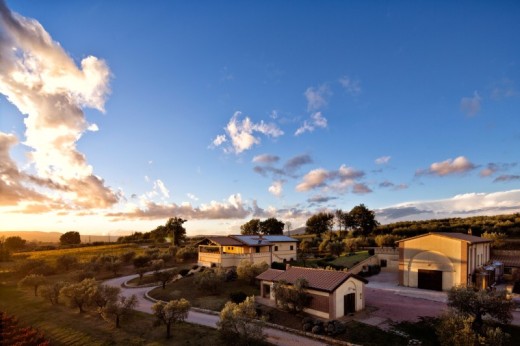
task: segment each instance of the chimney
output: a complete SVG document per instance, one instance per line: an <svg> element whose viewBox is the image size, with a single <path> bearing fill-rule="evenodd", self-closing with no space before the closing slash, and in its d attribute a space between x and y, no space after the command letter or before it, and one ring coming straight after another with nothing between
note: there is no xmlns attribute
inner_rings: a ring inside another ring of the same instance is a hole
<svg viewBox="0 0 520 346"><path fill-rule="evenodd" d="M290 269L291 267L292 266L288 263L286 263L286 270L285 268L286 271Z"/></svg>

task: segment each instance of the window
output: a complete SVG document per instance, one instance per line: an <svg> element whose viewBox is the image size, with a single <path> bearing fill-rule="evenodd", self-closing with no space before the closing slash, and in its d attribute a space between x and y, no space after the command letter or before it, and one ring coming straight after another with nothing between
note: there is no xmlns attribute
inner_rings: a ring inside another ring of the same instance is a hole
<svg viewBox="0 0 520 346"><path fill-rule="evenodd" d="M380 263L380 267L387 267L387 260L385 259L381 259Z"/></svg>
<svg viewBox="0 0 520 346"><path fill-rule="evenodd" d="M508 275L512 275L512 267L504 267L504 274Z"/></svg>
<svg viewBox="0 0 520 346"><path fill-rule="evenodd" d="M291 252L294 248L294 246L292 244L290 247Z"/></svg>
<svg viewBox="0 0 520 346"><path fill-rule="evenodd" d="M278 246L275 246L274 249L274 251L278 251Z"/></svg>

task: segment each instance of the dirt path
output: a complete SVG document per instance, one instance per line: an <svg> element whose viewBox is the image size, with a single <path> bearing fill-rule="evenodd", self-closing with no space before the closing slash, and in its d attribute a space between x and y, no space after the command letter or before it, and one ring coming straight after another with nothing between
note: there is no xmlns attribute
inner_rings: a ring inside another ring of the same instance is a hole
<svg viewBox="0 0 520 346"><path fill-rule="evenodd" d="M282 346L324 346L327 344L322 342L295 334L272 328L264 328L264 332L267 337L267 341L275 345ZM135 294L138 300L138 304L136 310L151 314L152 312L151 308L153 303L144 297L146 293L155 287L146 287L130 288L122 286L124 283L138 276L139 275L130 275L105 281L104 284L121 288L122 295L129 296ZM213 328L217 328L217 323L219 319L218 315L208 314L192 310L191 310L188 315L186 322L194 324L202 325Z"/></svg>

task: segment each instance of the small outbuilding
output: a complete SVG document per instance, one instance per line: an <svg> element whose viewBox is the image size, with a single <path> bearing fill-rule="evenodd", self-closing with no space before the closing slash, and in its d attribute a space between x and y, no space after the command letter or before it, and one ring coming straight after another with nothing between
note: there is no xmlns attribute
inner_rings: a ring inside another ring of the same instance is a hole
<svg viewBox="0 0 520 346"><path fill-rule="evenodd" d="M304 278L308 283L307 293L312 297L310 305L303 311L315 316L328 319L337 319L347 314L362 310L365 306L364 295L364 285L368 283L366 279L351 273L346 272L329 270L288 266L286 270L269 269L256 277L260 281L261 293L261 297L266 299L275 300L274 292L272 288L275 282L283 281L292 286L299 278Z"/></svg>
<svg viewBox="0 0 520 346"><path fill-rule="evenodd" d="M399 284L403 286L435 290L448 290L457 285L468 285L475 281L476 271L484 266L490 260L490 240L468 234L458 233L450 233L433 232L401 240L397 242L399 246Z"/></svg>

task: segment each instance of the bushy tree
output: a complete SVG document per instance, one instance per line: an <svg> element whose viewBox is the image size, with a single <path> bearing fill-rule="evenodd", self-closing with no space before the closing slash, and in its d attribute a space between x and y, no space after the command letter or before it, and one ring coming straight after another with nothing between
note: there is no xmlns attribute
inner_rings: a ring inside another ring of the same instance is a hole
<svg viewBox="0 0 520 346"><path fill-rule="evenodd" d="M152 257L144 255L139 255L133 259L133 264L135 268L148 267Z"/></svg>
<svg viewBox="0 0 520 346"><path fill-rule="evenodd" d="M261 233L265 235L283 235L283 232L285 224L277 219L275 218L269 218L265 220L260 222L259 226L260 230Z"/></svg>
<svg viewBox="0 0 520 346"><path fill-rule="evenodd" d="M127 264L132 262L136 255L135 251L127 251L119 256L119 260L123 263Z"/></svg>
<svg viewBox="0 0 520 346"><path fill-rule="evenodd" d="M206 291L212 294L216 294L218 290L221 285L225 280L226 276L226 272L220 268L216 268L215 270L209 269L203 271L197 275L194 281L196 286L200 290Z"/></svg>
<svg viewBox="0 0 520 346"><path fill-rule="evenodd" d="M345 244L342 242L338 240L330 242L329 242L327 247L329 252L331 253L331 255L338 257L343 253L345 248Z"/></svg>
<svg viewBox="0 0 520 346"><path fill-rule="evenodd" d="M269 269L269 265L265 262L258 263L254 263L248 260L242 260L237 268L237 274L239 279L247 282L254 286L256 277L260 274Z"/></svg>
<svg viewBox="0 0 520 346"><path fill-rule="evenodd" d="M260 233L260 219L251 219L251 220L240 226L242 236L243 235L256 235Z"/></svg>
<svg viewBox="0 0 520 346"><path fill-rule="evenodd" d="M395 247L395 242L401 238L399 237L394 235L388 234L384 235L377 235L374 240L377 245L377 246L381 247L388 246Z"/></svg>
<svg viewBox="0 0 520 346"><path fill-rule="evenodd" d="M79 312L82 313L86 310L83 309L90 303L90 299L94 291L97 290L97 282L93 279L85 279L78 283L72 283L65 286L60 290L60 297L64 298L70 307L74 308L78 308Z"/></svg>
<svg viewBox="0 0 520 346"><path fill-rule="evenodd" d="M298 278L295 282L294 285L290 285L286 282L282 280L274 284L273 288L276 304L286 310L293 312L300 312L311 303L312 296L306 292L306 288L308 287L308 283L306 279L302 278Z"/></svg>
<svg viewBox="0 0 520 346"><path fill-rule="evenodd" d="M492 241L491 246L493 248L497 249L502 248L505 244L505 240L507 239L507 235L502 233L490 232L485 231L481 236L481 237Z"/></svg>
<svg viewBox="0 0 520 346"><path fill-rule="evenodd" d="M138 267L135 271L135 273L139 275L139 284L141 283L143 278L144 274L150 271L152 269L148 267Z"/></svg>
<svg viewBox="0 0 520 346"><path fill-rule="evenodd" d="M306 234L316 234L316 236L321 237L321 234L330 230L333 228L334 214L324 212L320 212L310 217L306 222Z"/></svg>
<svg viewBox="0 0 520 346"><path fill-rule="evenodd" d="M106 320L111 321L113 317L116 328L120 328L120 322L125 318L130 315L133 309L137 306L138 302L136 295L129 296L131 297L118 296L116 300L111 300L102 308L101 313L102 317Z"/></svg>
<svg viewBox="0 0 520 346"><path fill-rule="evenodd" d="M178 217L174 217L167 220L165 227L168 233L168 234L172 236L172 244L176 246L182 245L186 237L186 230L183 226L183 225L187 220Z"/></svg>
<svg viewBox="0 0 520 346"><path fill-rule="evenodd" d="M311 241L305 239L300 242L298 249L298 258L303 261L304 268L306 265L306 260L310 255L312 245Z"/></svg>
<svg viewBox="0 0 520 346"><path fill-rule="evenodd" d="M163 270L154 272L154 278L160 282L161 282L162 288L164 290L166 285L168 281L172 280L178 273L178 271L174 269L172 270Z"/></svg>
<svg viewBox="0 0 520 346"><path fill-rule="evenodd" d="M89 294L90 294L89 298L89 302L93 305L97 307L100 314L102 310L108 304L117 300L121 292L121 288L102 284L99 284L96 289L90 289Z"/></svg>
<svg viewBox="0 0 520 346"><path fill-rule="evenodd" d="M43 275L37 274L30 274L25 277L19 282L19 286L25 286L30 287L34 289L34 295L37 296L38 288L40 286L46 283L46 279Z"/></svg>
<svg viewBox="0 0 520 346"><path fill-rule="evenodd" d="M176 259L181 262L190 261L196 260L198 255L198 251L196 248L187 246L182 248L177 251L176 255Z"/></svg>
<svg viewBox="0 0 520 346"><path fill-rule="evenodd" d="M152 306L152 310L156 318L156 324L164 324L166 328L166 337L169 338L171 337L171 326L176 323L183 321L187 318L189 310L191 306L189 302L183 298L179 300L172 300L167 303L160 301L156 303Z"/></svg>
<svg viewBox="0 0 520 346"><path fill-rule="evenodd" d="M59 299L60 291L67 283L63 281L56 281L51 284L47 284L41 287L40 290L40 296L47 300L52 304L50 305L58 305L59 303Z"/></svg>
<svg viewBox="0 0 520 346"><path fill-rule="evenodd" d="M9 249L5 246L5 237L3 236L1 237L0 238L0 262L9 261L11 258L11 253Z"/></svg>
<svg viewBox="0 0 520 346"><path fill-rule="evenodd" d="M483 317L486 316L486 323L493 320L503 323L509 323L512 319L512 311L514 307L513 301L508 298L505 291L496 291L476 290L472 287L460 286L455 286L448 293L448 305L454 313L463 317L470 317L473 319L472 326L473 331L483 336L484 331L484 321Z"/></svg>
<svg viewBox="0 0 520 346"><path fill-rule="evenodd" d="M26 242L26 240L21 238L20 236L13 236L5 238L4 246L5 246L7 250L12 251L17 251L21 249L25 246Z"/></svg>
<svg viewBox="0 0 520 346"><path fill-rule="evenodd" d="M68 271L74 266L78 263L78 259L75 256L71 255L66 254L59 256L56 260L56 264L57 268L61 270Z"/></svg>
<svg viewBox="0 0 520 346"><path fill-rule="evenodd" d="M360 239L358 238L345 238L343 241L345 245L345 246L349 251L351 253L355 252L360 245Z"/></svg>
<svg viewBox="0 0 520 346"><path fill-rule="evenodd" d="M81 240L79 232L74 231L70 231L65 233L60 236L60 241L61 245L71 245L80 244Z"/></svg>
<svg viewBox="0 0 520 346"><path fill-rule="evenodd" d="M264 339L263 328L263 324L257 320L258 317L256 312L254 296L248 297L243 302L238 304L228 301L220 313L220 319L217 324L222 340L228 345L253 345L258 343Z"/></svg>
<svg viewBox="0 0 520 346"><path fill-rule="evenodd" d="M363 203L359 205L354 207L349 213L354 230L355 235L358 234L365 236L365 237L371 234L379 224L375 218L375 213L367 208Z"/></svg>

